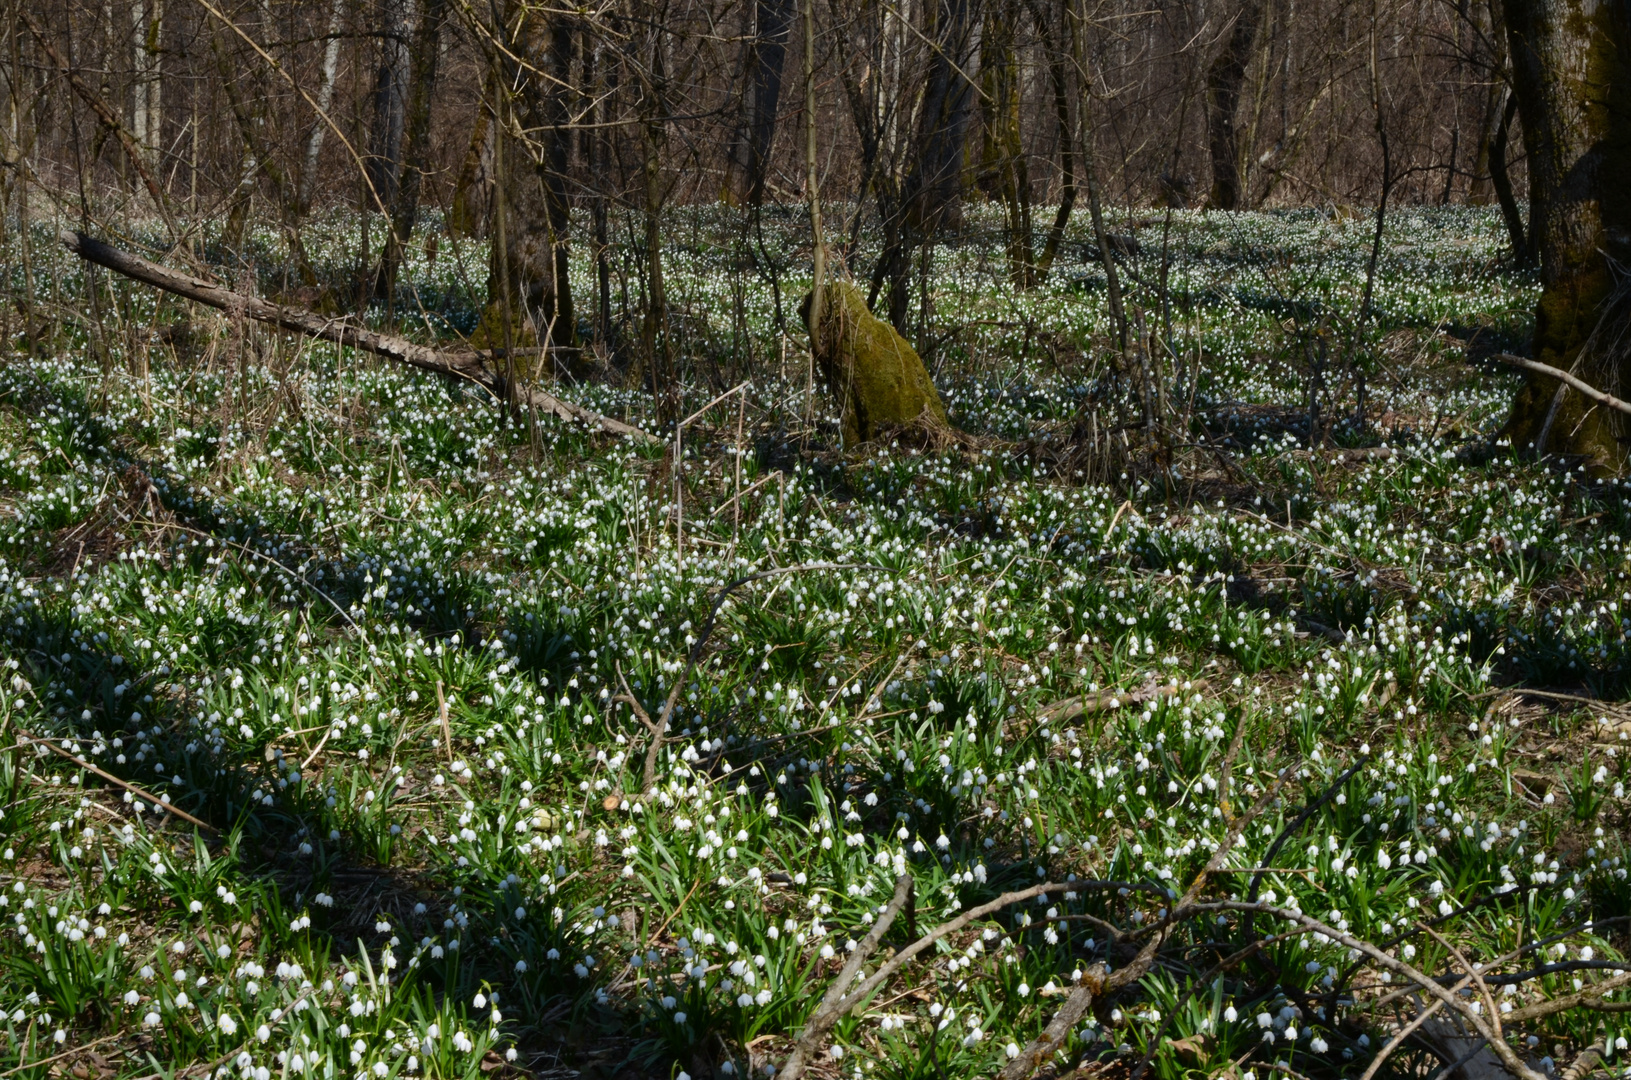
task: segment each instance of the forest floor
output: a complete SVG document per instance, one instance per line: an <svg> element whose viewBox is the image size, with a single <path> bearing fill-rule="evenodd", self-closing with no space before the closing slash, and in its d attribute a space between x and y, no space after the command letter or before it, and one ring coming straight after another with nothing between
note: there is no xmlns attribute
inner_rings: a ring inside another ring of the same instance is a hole
<svg viewBox="0 0 1631 1080"><path fill-rule="evenodd" d="M1014 1068L1062 1004L1094 997L1036 1062L1046 1075L1359 1077L1412 1015L1440 1004L1379 1073L1428 1077L1478 1048L1481 1022L1528 1068L1627 1068L1627 749L1631 747L1631 513L1621 485L1514 453L1497 436L1516 378L1486 357L1522 346L1535 279L1504 266L1498 214L1450 208L1400 212L1385 233L1369 308L1363 298L1373 222L1303 212L1116 219L1141 248L1121 268L1145 362L1122 362L1107 330L1105 276L1076 233L1041 288L1012 288L999 243L975 237L934 252L932 304L912 324L966 443L844 450L796 329L800 223L784 214L752 245L715 210L673 215L669 336L685 377L685 428L664 430L618 354L601 351L557 374L555 392L663 435L649 445L554 421L512 422L479 388L208 316L78 265L36 233L28 282L9 252L7 288L42 311L31 341L14 332L0 367L0 916L0 1077L718 1077L780 1069L848 957L865 973L1006 891L1022 895L942 934L810 1039L811 1072L824 1077L974 1077ZM398 309L406 334L444 336L472 326L478 246L415 249ZM307 235L319 271L344 285L353 227ZM640 302L632 253L618 251L609 283L614 311ZM279 248L268 238L248 279L277 288Z"/></svg>

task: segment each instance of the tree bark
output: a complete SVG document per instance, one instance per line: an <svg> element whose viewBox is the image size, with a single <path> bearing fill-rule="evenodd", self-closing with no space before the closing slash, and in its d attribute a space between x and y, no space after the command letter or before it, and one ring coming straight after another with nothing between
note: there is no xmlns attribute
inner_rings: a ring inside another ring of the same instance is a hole
<svg viewBox="0 0 1631 1080"><path fill-rule="evenodd" d="M919 238L931 237L943 229L960 227L963 159L972 112L973 87L969 83L974 32L978 13L972 0L941 0L936 6L932 38L935 42L926 83L915 160L904 189L908 223Z"/></svg>
<svg viewBox="0 0 1631 1080"><path fill-rule="evenodd" d="M1223 210L1234 210L1240 207L1243 196L1243 179L1236 121L1239 101L1254 43L1264 11L1264 0L1243 0L1230 35L1208 69L1206 83L1208 146L1212 169L1212 186L1208 206Z"/></svg>
<svg viewBox="0 0 1631 1080"><path fill-rule="evenodd" d="M1534 252L1527 236L1524 222L1510 179L1507 160L1508 133L1517 108L1517 98L1507 95L1501 107L1501 114L1491 136L1486 161L1491 183L1500 207L1512 247L1514 262L1521 267L1533 266Z"/></svg>
<svg viewBox="0 0 1631 1080"><path fill-rule="evenodd" d="M341 46L341 33L345 0L334 0L330 13L323 61L317 95L317 106L321 112L327 113L332 104ZM328 129L328 121L319 115L314 121L308 139L300 178L299 209L303 214L310 208L321 151Z"/></svg>
<svg viewBox="0 0 1631 1080"><path fill-rule="evenodd" d="M368 160L368 178L380 203L386 208L393 206L399 176L408 91L409 71L408 10L413 0L382 0L380 8L380 61L375 80L370 152Z"/></svg>
<svg viewBox="0 0 1631 1080"><path fill-rule="evenodd" d="M1596 0L1504 0L1515 93L1523 125L1530 189L1530 241L1538 255L1544 291L1536 310L1531 352L1538 361L1573 373L1598 389L1624 399L1631 384L1621 324L1631 315L1625 290L1615 290L1610 264L1631 256L1631 77L1631 4ZM1517 449L1582 456L1599 473L1624 467L1629 430L1624 418L1569 391L1556 379L1534 374L1518 394L1505 432ZM1615 324L1609 333L1596 333L1606 320Z"/></svg>
<svg viewBox="0 0 1631 1080"><path fill-rule="evenodd" d="M423 175L429 156L430 119L441 49L441 32L447 9L447 0L424 0L411 51L411 87L407 110L402 169L390 207L391 221L382 258L377 290L390 304L393 300L403 251L411 236L417 220Z"/></svg>
<svg viewBox="0 0 1631 1080"><path fill-rule="evenodd" d="M567 170L571 139L568 113L574 28L569 15L552 15L547 25L530 12L523 14L511 48L516 55L528 58L544 75L516 67L507 57L498 58L506 85L517 86L513 99L527 128L538 134L526 143L509 138L510 131L496 135L508 142L502 180L494 192L495 200L503 200L504 243L493 245L489 284L489 305L473 340L493 346L509 340L554 348L577 346L576 319L570 284L570 226ZM509 119L501 110L500 122Z"/></svg>
<svg viewBox="0 0 1631 1080"><path fill-rule="evenodd" d="M1070 115L1065 48L1059 40L1051 40L1043 11L1038 4L1031 3L1031 11L1044 47L1048 54L1048 65L1059 145L1061 176L1061 199L1035 267L1037 281L1044 281L1055 260L1077 196L1074 138Z"/></svg>
<svg viewBox="0 0 1631 1080"><path fill-rule="evenodd" d="M1010 282L1023 291L1036 285L1036 277L1029 177L1021 131L1021 92L1015 43L1019 11L1013 0L1008 0L1000 6L994 3L988 8L981 36L980 58L982 138L981 143L981 173L975 180L987 196L1001 201L1005 209Z"/></svg>
<svg viewBox="0 0 1631 1080"><path fill-rule="evenodd" d="M793 6L790 0L758 0L755 6L755 33L747 51L741 116L728 158L724 196L728 202L756 206L762 204L775 134L785 60L787 38L792 19Z"/></svg>

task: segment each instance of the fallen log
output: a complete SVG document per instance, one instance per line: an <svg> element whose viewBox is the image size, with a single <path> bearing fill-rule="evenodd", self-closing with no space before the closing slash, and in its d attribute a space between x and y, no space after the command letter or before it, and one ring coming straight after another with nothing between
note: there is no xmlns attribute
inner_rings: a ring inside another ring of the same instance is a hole
<svg viewBox="0 0 1631 1080"><path fill-rule="evenodd" d="M62 230L58 239L68 250L93 263L140 282L236 316L242 316L286 330L363 350L415 368L474 381L502 400L506 396L502 377L486 367L480 354L451 354L299 308L288 307L231 291L209 281L176 272L76 231ZM581 423L614 434L652 443L661 441L638 428L535 389L521 389L520 402L542 413Z"/></svg>

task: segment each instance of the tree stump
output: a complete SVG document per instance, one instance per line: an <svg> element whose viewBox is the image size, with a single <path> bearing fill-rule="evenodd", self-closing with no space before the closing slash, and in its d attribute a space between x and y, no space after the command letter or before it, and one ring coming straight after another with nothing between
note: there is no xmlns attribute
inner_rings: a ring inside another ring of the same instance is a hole
<svg viewBox="0 0 1631 1080"><path fill-rule="evenodd" d="M820 332L813 344L817 366L841 405L844 446L853 447L905 428L917 428L932 437L951 432L944 406L920 357L890 324L872 315L861 292L851 283L837 281L826 283ZM808 328L811 296L807 293L799 308Z"/></svg>

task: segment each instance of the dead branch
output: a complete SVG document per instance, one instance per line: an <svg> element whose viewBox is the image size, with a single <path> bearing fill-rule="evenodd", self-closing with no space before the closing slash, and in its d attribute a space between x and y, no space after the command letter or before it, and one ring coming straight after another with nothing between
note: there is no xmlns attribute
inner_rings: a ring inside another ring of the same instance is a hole
<svg viewBox="0 0 1631 1080"><path fill-rule="evenodd" d="M244 316L282 329L363 350L412 367L475 382L501 400L507 398L502 377L487 370L481 355L448 353L311 312L236 293L211 282L177 273L76 231L62 230L58 239L67 249L87 260L143 283L236 316ZM636 427L534 389L524 392L521 401L542 413L653 444L661 441Z"/></svg>
<svg viewBox="0 0 1631 1080"><path fill-rule="evenodd" d="M1105 691L1066 698L1044 707L1038 714L1042 722L1065 723L1084 715L1116 710L1146 703L1184 692L1177 683L1173 683L1129 691ZM1191 689L1198 692L1207 686L1204 680L1193 683Z"/></svg>
<svg viewBox="0 0 1631 1080"><path fill-rule="evenodd" d="M882 938L913 894L913 880L910 873L902 873L898 878L892 899L844 965L836 979L832 982L818 1007L806 1024L781 1072L783 1080L797 1080L821 1043L846 1010L845 988L853 983L864 962L875 952Z"/></svg>
<svg viewBox="0 0 1631 1080"><path fill-rule="evenodd" d="M1591 400L1623 413L1631 414L1631 404L1597 389L1570 372L1530 359L1497 352L1491 357L1500 362L1561 381Z"/></svg>

